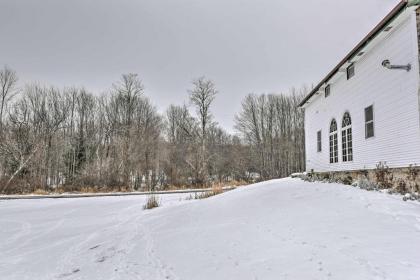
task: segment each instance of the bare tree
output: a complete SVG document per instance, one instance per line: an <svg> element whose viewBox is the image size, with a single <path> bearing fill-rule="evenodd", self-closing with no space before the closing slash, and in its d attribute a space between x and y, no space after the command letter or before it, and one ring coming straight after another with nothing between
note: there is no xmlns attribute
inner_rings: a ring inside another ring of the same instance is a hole
<svg viewBox="0 0 420 280"><path fill-rule="evenodd" d="M121 161L117 168L122 170L124 184L129 185L130 178L130 174L132 167L132 163L129 156L132 151L131 133L133 124L136 107L139 105L139 99L143 92L144 88L141 81L136 74L124 74L120 81L113 85L114 89L114 93L111 99L110 107L111 105L110 112L112 112L113 116L112 120L114 129L118 131L118 136L121 140L122 144L121 154L122 153Z"/></svg>
<svg viewBox="0 0 420 280"><path fill-rule="evenodd" d="M200 131L198 123L190 114L186 106L177 106L171 105L166 112L166 134L168 145L168 158L166 164L165 171L169 177L170 184L178 186L188 183L190 177L194 177L194 181L198 181L200 166L198 150L199 148L199 137Z"/></svg>
<svg viewBox="0 0 420 280"><path fill-rule="evenodd" d="M141 80L134 74L122 75L121 80L111 86L110 91L99 97L83 88L70 87L63 90L51 86L36 84L26 84L18 98L12 99L17 93L17 74L6 66L0 73L0 193L17 193L32 192L38 189L49 191L59 188L66 191L81 191L93 188L100 191L143 189L153 190L157 187L175 186L180 187L188 185L205 186L211 183L239 180L267 179L285 176L304 169L304 148L303 113L296 108L306 89L292 90L289 94L249 95L242 101L242 109L235 119L238 136L233 136L221 128L213 119L211 108L217 94L215 83L203 77L194 80L193 87L189 92L189 100L197 114L192 113L186 105L180 106L170 105L164 115L159 114L156 108L145 95ZM259 174L261 178L256 178L253 174Z"/></svg>
<svg viewBox="0 0 420 280"><path fill-rule="evenodd" d="M210 80L208 80L204 77L201 77L193 81L194 88L190 92L190 100L195 107L197 112L200 124L200 140L201 144L200 157L200 168L199 172L200 180L203 184L205 182L207 163L208 157L206 147L206 143L207 133L209 128L212 123L212 116L210 111L210 107L214 100L216 96L217 92L214 82Z"/></svg>
<svg viewBox="0 0 420 280"><path fill-rule="evenodd" d="M16 88L18 79L16 72L8 67L9 66L5 66L0 72L0 139L1 139L3 128L3 121L4 113L10 100L15 96L18 92Z"/></svg>
<svg viewBox="0 0 420 280"><path fill-rule="evenodd" d="M269 95L262 94L258 96L253 94L248 95L244 100L242 104L242 110L235 118L236 128L249 146L249 151L252 164L249 168L248 172L257 172L262 179L267 179L288 176L290 173L304 170L304 130L303 113L298 107L299 102L306 92L306 88L304 86L299 92L292 88L291 94Z"/></svg>

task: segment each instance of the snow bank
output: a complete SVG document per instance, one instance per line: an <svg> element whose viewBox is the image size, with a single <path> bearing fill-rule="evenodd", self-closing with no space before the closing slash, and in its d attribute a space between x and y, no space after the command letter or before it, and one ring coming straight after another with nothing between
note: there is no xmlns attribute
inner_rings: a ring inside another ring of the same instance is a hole
<svg viewBox="0 0 420 280"><path fill-rule="evenodd" d="M420 279L420 204L415 202L404 202L399 198L378 192L369 192L336 184L309 183L296 179L281 179L258 184L242 188L203 200L186 201L180 194L161 196L164 207L148 211L141 210L146 197L114 197L32 201L0 201L0 275L8 275L8 279L230 279Z"/></svg>

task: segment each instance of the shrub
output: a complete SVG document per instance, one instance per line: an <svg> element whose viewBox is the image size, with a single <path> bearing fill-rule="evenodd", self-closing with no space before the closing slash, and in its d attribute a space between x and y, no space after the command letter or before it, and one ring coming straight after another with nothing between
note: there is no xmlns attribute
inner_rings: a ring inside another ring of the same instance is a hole
<svg viewBox="0 0 420 280"><path fill-rule="evenodd" d="M367 190L376 190L377 188L377 187L374 183L370 181L365 178L360 178L358 182L358 186L362 189Z"/></svg>
<svg viewBox="0 0 420 280"><path fill-rule="evenodd" d="M153 194L148 197L148 198L145 205L144 204L143 209L147 210L148 209L152 209L160 206L160 201L159 203L158 197Z"/></svg>
<svg viewBox="0 0 420 280"><path fill-rule="evenodd" d="M342 182L343 184L348 185L352 185L353 181L353 180L352 176L348 175L342 180Z"/></svg>
<svg viewBox="0 0 420 280"><path fill-rule="evenodd" d="M1 177L3 178L0 178L0 193L9 195L14 194L25 194L32 193L37 189L42 189L36 182L35 180L29 181L25 179L21 178L16 178L9 184L7 188L5 188L8 182L9 178L5 177Z"/></svg>
<svg viewBox="0 0 420 280"><path fill-rule="evenodd" d="M419 187L417 183L417 181L419 170L416 165L409 165L407 172L407 185L406 190L412 192L417 192L419 191Z"/></svg>
<svg viewBox="0 0 420 280"><path fill-rule="evenodd" d="M368 178L368 176L369 172L365 169L361 170L360 169L360 173L366 178Z"/></svg>
<svg viewBox="0 0 420 280"><path fill-rule="evenodd" d="M375 171L376 181L379 187L383 189L387 189L392 188L393 184L393 176L392 172L389 171L389 167L386 164L386 162L379 162L376 167Z"/></svg>
<svg viewBox="0 0 420 280"><path fill-rule="evenodd" d="M407 176L409 180L414 181L416 180L419 172L419 170L416 165L414 165L410 164L408 168Z"/></svg>
<svg viewBox="0 0 420 280"><path fill-rule="evenodd" d="M397 192L403 194L407 192L407 186L406 182L402 179L400 179L397 181L397 185L395 189Z"/></svg>
<svg viewBox="0 0 420 280"><path fill-rule="evenodd" d="M415 183L413 188L415 192L419 192L420 190L420 188L418 184L416 183Z"/></svg>

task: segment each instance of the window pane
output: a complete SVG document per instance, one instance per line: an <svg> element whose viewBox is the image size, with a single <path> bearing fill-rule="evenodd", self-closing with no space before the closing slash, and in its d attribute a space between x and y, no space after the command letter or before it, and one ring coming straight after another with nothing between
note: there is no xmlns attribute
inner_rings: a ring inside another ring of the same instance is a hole
<svg viewBox="0 0 420 280"><path fill-rule="evenodd" d="M332 133L336 131L337 131L337 124L334 118L331 122L330 127L330 133Z"/></svg>
<svg viewBox="0 0 420 280"><path fill-rule="evenodd" d="M325 97L328 97L330 94L330 85L327 85L325 89Z"/></svg>
<svg viewBox="0 0 420 280"><path fill-rule="evenodd" d="M351 65L347 67L347 79L349 79L354 76L355 71L354 66L354 64L351 64Z"/></svg>
<svg viewBox="0 0 420 280"><path fill-rule="evenodd" d="M334 135L334 162L338 162L338 136L336 132Z"/></svg>
<svg viewBox="0 0 420 280"><path fill-rule="evenodd" d="M322 148L321 135L321 131L318 131L317 134L317 151L320 152L321 152Z"/></svg>
<svg viewBox="0 0 420 280"><path fill-rule="evenodd" d="M331 134L330 133L329 139L330 157L330 163L333 163L338 162L338 133L336 132Z"/></svg>
<svg viewBox="0 0 420 280"><path fill-rule="evenodd" d="M346 112L343 117L342 122L342 127L345 127L351 125L351 118L349 113L347 112Z"/></svg>
<svg viewBox="0 0 420 280"><path fill-rule="evenodd" d="M373 121L373 107L372 105L366 108L365 109L365 122Z"/></svg>
<svg viewBox="0 0 420 280"><path fill-rule="evenodd" d="M366 123L366 138L369 138L374 136L374 127L373 122L368 122L370 123Z"/></svg>

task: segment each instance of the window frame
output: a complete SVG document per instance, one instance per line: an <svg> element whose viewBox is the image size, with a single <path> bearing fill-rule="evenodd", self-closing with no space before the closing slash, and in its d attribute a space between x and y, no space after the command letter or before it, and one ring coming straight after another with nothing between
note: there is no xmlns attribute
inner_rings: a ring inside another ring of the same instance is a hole
<svg viewBox="0 0 420 280"><path fill-rule="evenodd" d="M324 93L324 97L327 98L329 97L331 93L331 88L329 83L325 88Z"/></svg>
<svg viewBox="0 0 420 280"><path fill-rule="evenodd" d="M317 152L320 153L322 152L322 130L318 130L320 131L317 131Z"/></svg>
<svg viewBox="0 0 420 280"><path fill-rule="evenodd" d="M353 133L352 124L353 124L352 120L351 115L349 111L345 111L341 120L341 139L342 157L342 161L345 162L352 162L353 160ZM344 121L347 116L349 118L349 122L345 125Z"/></svg>
<svg viewBox="0 0 420 280"><path fill-rule="evenodd" d="M349 80L353 77L355 76L355 65L356 64L352 63L348 66L347 65L346 72L347 80ZM351 76L350 74L350 71L351 67L353 69L352 72Z"/></svg>
<svg viewBox="0 0 420 280"><path fill-rule="evenodd" d="M329 132L329 138L328 136L329 142L329 163L331 164L338 163L339 161L338 133L338 126L337 122L335 118L334 118L330 121ZM335 130L333 131L331 131L331 127L333 123L334 121L335 123Z"/></svg>
<svg viewBox="0 0 420 280"><path fill-rule="evenodd" d="M375 137L375 115L374 104L372 104L364 108L364 118L365 136L365 140L370 139ZM368 121L367 120L366 110L371 107L372 109L372 119ZM368 132L367 125L371 123L372 125L372 135L370 136L368 136Z"/></svg>

